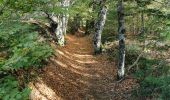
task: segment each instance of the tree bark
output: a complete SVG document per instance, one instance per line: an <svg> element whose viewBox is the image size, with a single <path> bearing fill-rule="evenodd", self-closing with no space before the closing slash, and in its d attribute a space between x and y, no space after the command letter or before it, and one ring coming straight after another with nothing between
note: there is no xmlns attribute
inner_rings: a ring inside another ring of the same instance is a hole
<svg viewBox="0 0 170 100"><path fill-rule="evenodd" d="M61 5L63 9L63 10L67 11L62 13L62 19L61 17L62 21L62 31L64 35L66 35L67 27L68 20L69 14L67 13L69 5L70 5L70 0L63 0L62 2L61 0Z"/></svg>
<svg viewBox="0 0 170 100"><path fill-rule="evenodd" d="M144 35L144 30L145 32L144 27L145 27L144 22L144 12L142 10L141 15L141 30L140 34L143 35Z"/></svg>
<svg viewBox="0 0 170 100"><path fill-rule="evenodd" d="M58 41L56 33L55 33L57 29L58 25L57 21L55 20L54 16L50 16L50 13L49 15L46 11L45 14L47 15L47 19L48 19L50 25L48 29L48 31L49 31L51 35L53 40L56 42Z"/></svg>
<svg viewBox="0 0 170 100"><path fill-rule="evenodd" d="M65 44L65 36L63 35L66 35L67 26L68 20L68 14L65 12L61 12L63 13L58 14L57 19L56 17L58 25L56 32L55 32L57 37L58 43L60 46L64 46ZM65 11L68 10L68 7L70 3L70 0L63 0L61 1L59 6Z"/></svg>
<svg viewBox="0 0 170 100"><path fill-rule="evenodd" d="M95 26L95 31L94 35L93 40L94 53L97 54L101 52L101 34L103 30L105 24L107 12L107 8L103 3L101 6L101 10L100 10L97 22Z"/></svg>
<svg viewBox="0 0 170 100"><path fill-rule="evenodd" d="M123 0L119 0L118 3L117 7L118 21L118 29L119 43L119 55L118 62L118 66L117 70L118 68L118 74L117 72L118 76L117 75L118 80L122 80L120 79L124 78L125 72L125 38L124 33L125 35L124 19L124 14L123 9L124 11L123 6Z"/></svg>
<svg viewBox="0 0 170 100"><path fill-rule="evenodd" d="M55 16L56 22L57 20L58 25L57 29L55 33L56 33L57 39L58 41L57 42L60 46L64 46L65 42L65 39L62 28L62 18L60 14L56 17Z"/></svg>
<svg viewBox="0 0 170 100"><path fill-rule="evenodd" d="M49 14L45 12L47 16L48 21L49 19L50 26L49 30L52 35L53 38L55 42L57 42L60 46L64 46L65 41L62 29L62 24L61 15L55 16L57 15L49 15Z"/></svg>
<svg viewBox="0 0 170 100"><path fill-rule="evenodd" d="M133 35L136 35L135 31L136 32L135 19L135 14L132 19L132 24L133 30L132 28L133 32Z"/></svg>

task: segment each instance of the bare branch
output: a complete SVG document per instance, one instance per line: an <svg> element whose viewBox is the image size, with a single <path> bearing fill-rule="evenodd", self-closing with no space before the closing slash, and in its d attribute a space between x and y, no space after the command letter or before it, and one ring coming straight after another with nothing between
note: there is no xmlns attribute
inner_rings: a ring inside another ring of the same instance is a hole
<svg viewBox="0 0 170 100"><path fill-rule="evenodd" d="M143 51L137 58L135 62L133 64L128 67L128 72L136 65L137 65L140 59L144 53Z"/></svg>

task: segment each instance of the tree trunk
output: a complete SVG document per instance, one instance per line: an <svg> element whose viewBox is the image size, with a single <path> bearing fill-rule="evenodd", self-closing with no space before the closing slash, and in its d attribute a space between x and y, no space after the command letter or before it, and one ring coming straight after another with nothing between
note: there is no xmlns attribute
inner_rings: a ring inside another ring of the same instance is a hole
<svg viewBox="0 0 170 100"><path fill-rule="evenodd" d="M135 31L136 33L135 21L135 14L132 19L133 26L132 24L133 30L133 35L136 35Z"/></svg>
<svg viewBox="0 0 170 100"><path fill-rule="evenodd" d="M136 34L139 35L140 33L140 15L138 13L137 15L136 18L137 16L136 23Z"/></svg>
<svg viewBox="0 0 170 100"><path fill-rule="evenodd" d="M80 30L81 22L81 18L79 14L76 14L74 17L71 27L71 31L73 35L74 34L77 32L78 32L79 28Z"/></svg>
<svg viewBox="0 0 170 100"><path fill-rule="evenodd" d="M57 20L58 26L56 32L55 32L57 36L58 43L60 46L64 46L65 44L65 39L64 35L66 34L67 26L68 16L66 12L64 12L62 13L57 16ZM60 3L60 7L64 10L66 10L64 11L68 10L68 7L70 3L70 0L62 0Z"/></svg>
<svg viewBox="0 0 170 100"><path fill-rule="evenodd" d="M51 15L46 12L45 12L47 16L48 21L49 19L50 26L49 30L52 36L53 40L59 44L60 46L64 46L64 41L65 43L64 38L64 37L62 29L62 21L60 16L62 15L55 16L57 15Z"/></svg>
<svg viewBox="0 0 170 100"><path fill-rule="evenodd" d="M90 20L86 20L86 26L85 35L91 34L90 33Z"/></svg>
<svg viewBox="0 0 170 100"><path fill-rule="evenodd" d="M52 17L54 16L50 16L50 13L49 15L46 11L45 14L47 15L47 19L48 19L50 25L48 29L49 32L53 40L56 42L58 41L56 33L55 33L57 29L58 25L57 20L56 22L55 18Z"/></svg>
<svg viewBox="0 0 170 100"><path fill-rule="evenodd" d="M118 19L118 29L119 43L119 52L118 67L118 74L117 72L118 76L118 80L122 80L120 79L124 78L125 72L125 67L124 69L125 65L125 39L124 34L125 34L124 19L123 4L123 0L119 0L118 3L117 9Z"/></svg>
<svg viewBox="0 0 170 100"><path fill-rule="evenodd" d="M61 5L63 9L63 10L67 11L62 13L62 19L61 17L62 21L62 31L65 36L66 34L67 26L69 14L67 14L68 8L70 4L70 0L63 0L61 1Z"/></svg>
<svg viewBox="0 0 170 100"><path fill-rule="evenodd" d="M101 34L103 30L105 24L107 12L107 7L103 4L101 7L101 9L99 13L98 20L95 26L95 31L94 35L93 40L94 53L97 54L101 52Z"/></svg>
<svg viewBox="0 0 170 100"><path fill-rule="evenodd" d="M65 36L66 34L66 28L67 30L66 26L67 28L66 21L66 14L63 13L62 16L61 20L62 18L62 31Z"/></svg>
<svg viewBox="0 0 170 100"><path fill-rule="evenodd" d="M61 15L59 15L56 17L57 19L56 18L58 25L57 29L55 33L56 33L57 39L58 41L57 42L60 46L64 46L65 42L65 40L62 28L62 19Z"/></svg>
<svg viewBox="0 0 170 100"><path fill-rule="evenodd" d="M58 41L57 36L55 33L56 29L57 31L58 23L53 22L51 23L50 24L50 28L52 37L55 42L57 42Z"/></svg>
<svg viewBox="0 0 170 100"><path fill-rule="evenodd" d="M142 10L141 15L141 30L140 34L143 35L144 35L144 26L145 28L144 23L144 12Z"/></svg>

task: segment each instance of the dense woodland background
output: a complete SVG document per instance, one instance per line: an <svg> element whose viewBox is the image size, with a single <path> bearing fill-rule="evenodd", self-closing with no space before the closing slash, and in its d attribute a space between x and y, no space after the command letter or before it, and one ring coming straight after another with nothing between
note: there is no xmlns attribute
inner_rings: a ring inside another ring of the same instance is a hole
<svg viewBox="0 0 170 100"><path fill-rule="evenodd" d="M101 59L96 68L103 70L116 70L111 73L105 72L106 76L104 80L110 79L112 80L103 84L101 79L102 87L98 86L100 82L100 78L95 80L93 88L90 88L90 96L87 96L87 92L83 92L81 96L76 97L73 95L68 95L71 88L61 88L62 91L67 91L67 94L61 93L61 98L50 99L46 98L45 100L89 100L170 100L170 0L0 0L0 100L26 100L31 99L30 95L33 89L28 84L35 81L45 74L44 68L48 68L51 59L58 61L63 60L56 54L56 50L62 50L74 48L74 51L84 51L80 49L83 48L89 50L89 55L93 57L94 59L107 58L107 61ZM122 85L116 90L107 83ZM65 81L69 80L69 76L68 73L65 77ZM101 92L104 89L109 90L107 93ZM132 79L133 86L128 84L132 81L127 80ZM71 42L70 38L74 39L77 41ZM55 69L60 72L60 66ZM78 43L80 47L74 45L74 43ZM84 65L82 66L93 66L92 64ZM88 67L91 72L93 67ZM74 60L71 56L75 54L71 54L70 59ZM55 89L56 95L58 91L60 90ZM42 99L32 99L34 100L44 100ZM56 78L52 79L57 82ZM130 87L131 89L126 88L126 86ZM122 89L123 91L115 92ZM86 63L83 59L82 63ZM47 75L47 80L50 79ZM101 67L103 66L110 66L108 67Z"/></svg>

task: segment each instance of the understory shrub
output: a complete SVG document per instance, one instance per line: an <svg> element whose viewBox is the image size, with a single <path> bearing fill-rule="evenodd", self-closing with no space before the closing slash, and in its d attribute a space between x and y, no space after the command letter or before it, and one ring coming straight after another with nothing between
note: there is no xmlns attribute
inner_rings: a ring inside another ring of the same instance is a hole
<svg viewBox="0 0 170 100"><path fill-rule="evenodd" d="M18 82L13 76L9 75L10 76L6 76L2 78L0 78L0 100L26 100L30 99L28 98L29 96L30 90L29 88L25 88L21 90L20 91Z"/></svg>
<svg viewBox="0 0 170 100"><path fill-rule="evenodd" d="M167 62L163 59L157 59L149 58L149 55L145 56L144 56L145 54L142 56L141 56L139 60L135 66L131 69L129 74L130 74L136 79L138 84L135 88L133 92L133 96L134 96L141 99L141 98L145 100L145 99L160 100L169 100L170 98L170 67ZM139 45L135 44L127 44L126 47L126 59L125 66L127 70L128 68L128 66L132 65L136 60L138 57L142 52L142 48ZM110 42L107 49L105 45L106 50L110 58L108 59L113 60L114 58L118 59L118 51L117 47L113 44L110 46L111 43ZM146 52L143 52L144 53Z"/></svg>
<svg viewBox="0 0 170 100"><path fill-rule="evenodd" d="M127 44L125 50L126 48L126 53L125 57L126 55L126 60L125 65L128 65L126 66L133 64L137 58L141 53L142 51L141 47L140 47L136 44Z"/></svg>
<svg viewBox="0 0 170 100"><path fill-rule="evenodd" d="M149 98L159 100L169 100L170 98L170 77L169 70L170 72L170 67L165 61L158 59L151 59L141 58L138 65L139 69L134 73L134 77L138 80L139 84L139 87L136 88L134 92L137 97Z"/></svg>
<svg viewBox="0 0 170 100"><path fill-rule="evenodd" d="M18 70L26 70L30 68L36 67L37 68L41 66L42 66L42 62L52 55L52 49L42 38L38 33L35 26L29 25L25 23L15 22L17 21L13 22L9 21L11 22L3 22L5 23L0 26L0 50L1 48L0 54L4 54L6 55L1 58L0 59L0 77L1 75L0 82L0 100L27 100L28 95L30 90L26 87L22 88L24 89L18 90L19 85L17 81L24 81L22 80L15 79L18 77L20 76L15 75ZM9 27L7 28L4 27Z"/></svg>

